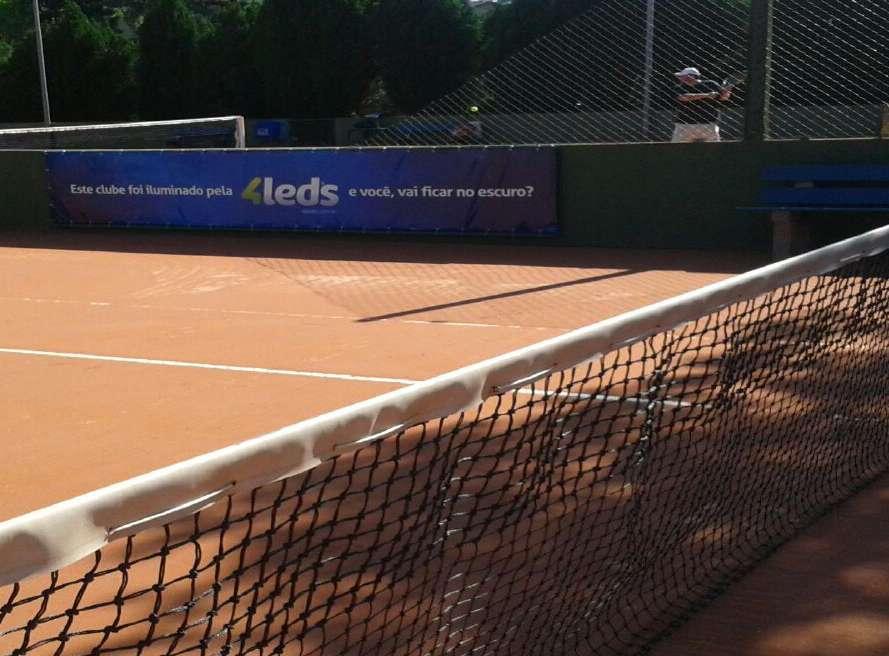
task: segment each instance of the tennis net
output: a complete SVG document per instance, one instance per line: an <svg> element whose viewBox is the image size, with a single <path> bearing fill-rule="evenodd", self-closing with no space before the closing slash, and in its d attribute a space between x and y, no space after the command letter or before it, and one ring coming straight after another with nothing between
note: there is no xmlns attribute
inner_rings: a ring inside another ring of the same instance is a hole
<svg viewBox="0 0 889 656"><path fill-rule="evenodd" d="M15 150L40 150L63 149L92 150L188 148L245 148L245 127L243 117L232 116L182 120L91 125L75 125L6 129L0 130L0 149Z"/></svg>
<svg viewBox="0 0 889 656"><path fill-rule="evenodd" d="M639 652L778 545L889 467L889 231L887 227L344 409L0 525L0 633L0 652L11 654L399 654L626 654Z"/></svg>

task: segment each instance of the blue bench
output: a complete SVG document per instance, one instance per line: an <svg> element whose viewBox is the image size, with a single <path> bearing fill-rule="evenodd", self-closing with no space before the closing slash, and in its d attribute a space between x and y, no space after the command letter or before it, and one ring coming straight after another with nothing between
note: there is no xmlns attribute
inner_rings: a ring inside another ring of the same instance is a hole
<svg viewBox="0 0 889 656"><path fill-rule="evenodd" d="M845 213L862 213L876 215L883 213L889 214L889 165L801 165L768 167L764 170L761 178L762 184L757 206L743 209L771 213L773 234L772 254L775 259L780 259L809 250L812 246L812 222L804 219L803 214Z"/></svg>

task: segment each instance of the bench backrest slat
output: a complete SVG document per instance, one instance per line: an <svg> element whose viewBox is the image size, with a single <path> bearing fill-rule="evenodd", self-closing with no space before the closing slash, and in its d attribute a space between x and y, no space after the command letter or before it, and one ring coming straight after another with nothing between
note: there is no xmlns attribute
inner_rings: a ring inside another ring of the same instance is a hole
<svg viewBox="0 0 889 656"><path fill-rule="evenodd" d="M800 182L872 182L889 181L889 166L877 165L799 165L797 166L776 166L767 168L763 171L762 180L770 182L784 182L790 184Z"/></svg>
<svg viewBox="0 0 889 656"><path fill-rule="evenodd" d="M784 206L840 206L857 207L878 206L889 207L889 189L873 188L768 188L761 191L761 201L765 203Z"/></svg>

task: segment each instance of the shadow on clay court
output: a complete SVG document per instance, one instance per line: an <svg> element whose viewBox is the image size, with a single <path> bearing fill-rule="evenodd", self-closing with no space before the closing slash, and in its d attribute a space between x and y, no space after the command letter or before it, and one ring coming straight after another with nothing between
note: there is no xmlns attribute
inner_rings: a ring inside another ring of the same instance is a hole
<svg viewBox="0 0 889 656"><path fill-rule="evenodd" d="M555 290L578 285L603 281L635 274L637 272L629 270L594 276L507 292L489 295L452 302L434 305L359 319L358 323L369 323L401 318L413 315L499 300L535 293Z"/></svg>
<svg viewBox="0 0 889 656"><path fill-rule="evenodd" d="M886 611L889 600L889 522L885 510L889 497L889 476L884 476L861 493L833 509L820 521L761 564L730 591L653 649L652 656L677 656L692 653L719 653L728 656L876 656L889 653L889 616Z"/></svg>

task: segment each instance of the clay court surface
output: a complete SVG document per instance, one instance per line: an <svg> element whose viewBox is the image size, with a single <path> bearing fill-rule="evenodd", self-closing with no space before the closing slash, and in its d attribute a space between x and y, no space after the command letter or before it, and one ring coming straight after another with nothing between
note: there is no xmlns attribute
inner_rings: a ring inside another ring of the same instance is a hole
<svg viewBox="0 0 889 656"><path fill-rule="evenodd" d="M0 370L6 383L0 406L6 450L0 468L0 519L5 519L406 385L701 286L755 266L755 257L706 253L608 251L538 246L496 246L260 236L221 236L177 233L61 232L4 238L0 252Z"/></svg>
<svg viewBox="0 0 889 656"><path fill-rule="evenodd" d="M177 233L61 232L7 237L0 242L0 365L5 386L1 401L4 453L0 466L0 520L242 440L381 393L711 283L763 263L762 258L734 254L657 251L635 252L537 246L495 246L263 236L221 236ZM889 482L885 479L838 508L759 567L655 650L657 655L722 654L753 656L858 656L889 653L889 540L889 522L884 511L889 495Z"/></svg>
<svg viewBox="0 0 889 656"><path fill-rule="evenodd" d="M889 476L884 476L865 490L832 510L821 520L786 544L692 619L652 652L652 656L720 655L725 656L885 656L889 651Z"/></svg>

